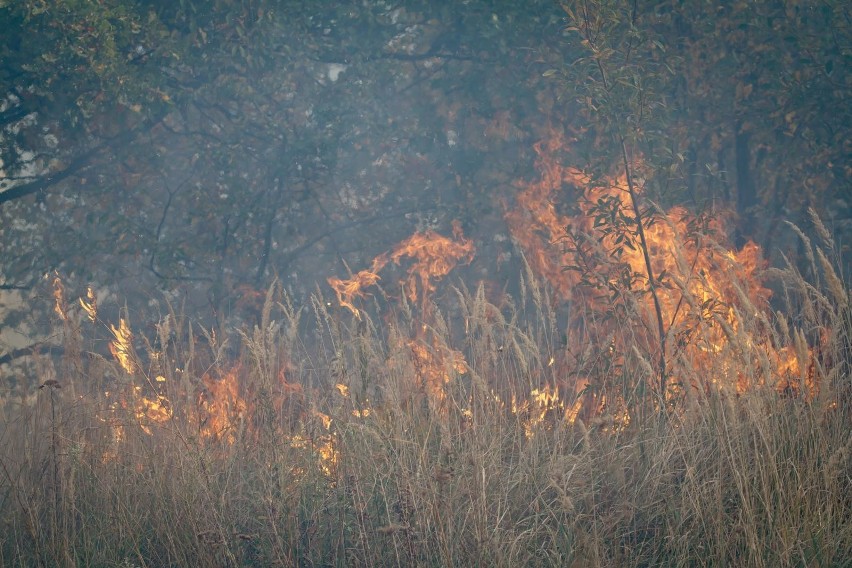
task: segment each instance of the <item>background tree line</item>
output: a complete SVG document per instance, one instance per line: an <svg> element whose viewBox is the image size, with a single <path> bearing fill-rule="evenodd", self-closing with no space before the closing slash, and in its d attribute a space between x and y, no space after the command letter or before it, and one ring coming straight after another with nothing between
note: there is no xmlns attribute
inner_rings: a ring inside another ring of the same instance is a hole
<svg viewBox="0 0 852 568"><path fill-rule="evenodd" d="M604 175L619 161L618 139L645 157L648 198L662 205L683 204L700 211L736 210L738 239L757 238L771 254L785 247L776 219L797 219L812 206L841 234L850 230L850 9L844 2L746 1L717 4L696 1L476 2L455 6L418 2L339 4L261 0L221 0L141 3L129 0L24 0L0 4L0 76L1 236L0 283L5 288L39 289L44 274L54 270L140 298L150 298L156 289L194 291L187 296L204 315L219 318L276 275L342 270L385 236L390 241L411 231L404 221L447 223L459 215L469 228L493 213L488 207L517 179L529 174L530 148L546 123L571 125L587 133L575 149L579 162ZM291 287L308 294L315 284L306 278ZM7 312L7 326L23 315ZM458 144L446 143L459 130Z"/></svg>

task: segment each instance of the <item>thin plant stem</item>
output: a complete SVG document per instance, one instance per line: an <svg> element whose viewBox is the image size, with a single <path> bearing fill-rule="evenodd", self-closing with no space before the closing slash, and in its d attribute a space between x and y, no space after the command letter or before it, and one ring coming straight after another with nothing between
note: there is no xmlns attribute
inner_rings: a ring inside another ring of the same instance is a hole
<svg viewBox="0 0 852 568"><path fill-rule="evenodd" d="M643 218L641 213L630 167L624 137L620 135L620 142L629 195L636 220L637 230L639 236L650 290L654 305L660 344L659 371L660 375L660 394L664 403L667 383L666 340L666 330L656 284L656 279L653 269L643 224Z"/></svg>

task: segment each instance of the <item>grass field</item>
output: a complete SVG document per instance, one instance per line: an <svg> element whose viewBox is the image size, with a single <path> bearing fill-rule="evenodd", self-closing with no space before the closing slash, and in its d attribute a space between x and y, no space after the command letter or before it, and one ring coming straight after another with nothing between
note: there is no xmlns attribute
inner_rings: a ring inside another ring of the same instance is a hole
<svg viewBox="0 0 852 568"><path fill-rule="evenodd" d="M669 351L666 392L660 392L653 349L634 313L615 323L593 312L572 314L567 323L555 315L547 288L527 272L520 298L489 299L484 290L451 289L452 316L410 305L404 298L383 316L355 315L320 298L298 311L273 284L255 326L216 335L201 329L178 310L167 311L151 334L134 333L131 321L101 322L91 299L73 303L57 292L57 324L63 349L61 361L35 355L27 364L29 387L7 391L0 419L0 566L755 566L852 566L852 312L847 291L825 255L807 242L812 278L791 267L774 272L787 305L783 315L750 303L745 292L714 315L695 319ZM683 304L707 311L706 299L692 296Z"/></svg>

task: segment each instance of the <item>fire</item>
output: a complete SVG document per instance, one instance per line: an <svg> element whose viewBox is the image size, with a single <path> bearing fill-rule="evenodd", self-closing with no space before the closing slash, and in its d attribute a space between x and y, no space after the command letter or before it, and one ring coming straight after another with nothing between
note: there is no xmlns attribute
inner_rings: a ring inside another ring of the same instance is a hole
<svg viewBox="0 0 852 568"><path fill-rule="evenodd" d="M198 410L202 436L206 438L224 442L229 445L235 442L239 427L245 420L248 408L247 404L240 394L239 387L240 365L235 365L218 380L205 373L202 378L204 389L198 396Z"/></svg>
<svg viewBox="0 0 852 568"><path fill-rule="evenodd" d="M86 299L80 298L79 301L81 306L91 323L95 323L97 319L97 300L93 288L89 286L86 293Z"/></svg>
<svg viewBox="0 0 852 568"><path fill-rule="evenodd" d="M415 258L415 263L409 270L403 286L410 301L416 302L418 298L418 281L420 285L420 297L425 307L431 293L435 291L435 282L439 281L451 271L460 262L468 263L472 260L475 250L473 243L464 236L458 221L452 221L453 240L429 230L423 233L416 233L398 245L389 257L398 265L403 257Z"/></svg>
<svg viewBox="0 0 852 568"><path fill-rule="evenodd" d="M406 257L414 259L414 264L408 269L406 277L401 283L403 290L410 301L415 302L419 299L424 307L428 305L428 298L435 290L436 283L449 273L458 263L471 261L476 250L471 240L465 238L458 221L453 221L453 238L449 238L430 230L416 233L399 243L393 251L379 255L372 262L371 269L360 271L347 281L333 277L328 278L328 283L335 292L339 303L360 318L360 312L353 304L355 298L366 298L365 289L376 284L380 279L378 273L392 260L397 265Z"/></svg>
<svg viewBox="0 0 852 568"><path fill-rule="evenodd" d="M348 280L344 280L334 277L329 277L327 281L335 292L340 305L347 308L360 318L360 312L353 304L355 298L365 298L366 296L364 289L374 285L380 280L378 274L388 262L387 255L383 254L375 258L370 269L360 271Z"/></svg>
<svg viewBox="0 0 852 568"><path fill-rule="evenodd" d="M575 252L558 247L556 243L565 243L566 230L575 236L592 235L600 237L600 244L608 251L621 250L617 258L629 267L641 285L647 286L647 273L637 236L629 231L606 233L599 228L609 222L603 215L609 208L614 220L632 222L633 213L624 176L606 179L596 184L591 177L578 168L560 164L558 153L567 149L568 143L561 132L552 130L549 138L533 145L538 157L535 165L541 174L539 181L523 185L517 199L518 206L505 214L511 234L524 251L535 272L546 279L565 300L571 300L582 281L577 271L566 271L564 267L577 265L580 260ZM750 241L739 251L724 249L714 242L705 243L686 238L690 226L700 220L681 207L674 207L659 217L659 222L645 228L654 275L676 276L693 291L708 298L733 297L731 280L722 275L717 278L711 273L725 263L740 272L738 280L750 282L750 299L762 305L770 294L756 273L764 264L759 247ZM672 320L682 297L680 291L663 287L666 320ZM572 194L566 197L576 199L578 209L575 215L558 214L555 203L565 200L564 189L569 188ZM706 236L725 233L720 220L710 220Z"/></svg>
<svg viewBox="0 0 852 568"><path fill-rule="evenodd" d="M142 388L139 386L134 386L135 406L135 415L139 425L146 434L153 435L149 422L164 423L169 421L172 417L171 405L168 399L164 396L159 394L154 397L148 397L142 394Z"/></svg>
<svg viewBox="0 0 852 568"><path fill-rule="evenodd" d="M624 176L596 180L579 168L563 165L559 155L570 146L563 133L555 131L534 146L540 178L520 185L516 207L504 214L512 236L524 253L533 273L549 282L560 301L584 306L570 322L566 348L551 355L547 366L557 370L549 377L532 377L526 392L494 397L500 408L517 416L528 439L549 426L554 419L572 423L582 417L601 429L616 431L632 422L625 392L638 387L614 383L623 369L641 368L650 377L657 371L652 360L660 352L651 289L658 295L663 320L669 389L656 399L665 400L681 391L717 386L741 392L767 382L785 393L814 395L813 356L801 331L791 331L791 345L774 345L765 315L771 293L762 280L765 263L759 246L751 242L736 250L725 245L726 226L721 219L702 219L678 206L664 212L644 198L648 213L645 229L651 274L635 229L635 214ZM127 412L147 435L154 435L154 425L176 421L176 414L197 426L198 437L228 447L262 427L273 427L277 439L308 457L327 477L335 476L339 459L334 421L345 415L366 421L375 415L367 400L352 404L348 385L339 382L334 387L345 402L342 413L326 414L309 405L301 384L286 382L283 366L276 370L279 384L271 386L270 420L255 416L256 392L241 390L241 378L247 372L239 363L215 376L205 372L195 386L168 390L166 377L152 373L153 381L145 376L133 347L133 333L127 320L108 325L113 338L107 346L116 362L134 381L114 399L109 418L116 446L127 438L126 426L115 420L119 409ZM450 237L428 230L412 234L348 279L327 278L340 304L361 319L358 300L367 298L389 262L404 267L398 283L401 297L419 307L419 319L411 332L391 343L404 352L407 375L443 410L447 383L471 370L463 353L452 348L439 330L447 328L431 305L438 283L461 263L471 263L476 248L454 220ZM53 281L54 312L67 324L70 317L62 283L58 276ZM89 287L79 306L91 322L97 321L96 293ZM305 430L278 430L287 401ZM182 413L163 392L177 400L195 401ZM744 373L750 357L757 372ZM571 204L575 209L559 212L563 204ZM641 175L636 190L642 192Z"/></svg>
<svg viewBox="0 0 852 568"><path fill-rule="evenodd" d="M334 442L330 435L323 435L317 438L308 438L299 434L289 437L289 444L292 449L301 450L310 452L316 456L318 465L323 474L330 478L333 478L339 461L339 455ZM296 471L297 474L304 475L305 471Z"/></svg>
<svg viewBox="0 0 852 568"><path fill-rule="evenodd" d="M493 390L489 391L489 396L498 407L517 417L524 431L525 437L529 439L533 438L538 431L550 429L561 420L568 424L574 424L582 408L582 401L579 395L583 389L581 388L576 392L573 401L563 390L554 385L545 384L539 388L533 388L528 395L522 396L512 393L507 404L500 394ZM473 416L473 410L469 407L462 409L462 415L470 420Z"/></svg>
<svg viewBox="0 0 852 568"><path fill-rule="evenodd" d="M461 375L465 374L467 370L467 364L463 354L459 351L442 346L435 340L427 344L421 337L420 339L410 340L407 344L411 352L419 383L425 386L428 392L436 399L443 399L443 387L452 379L451 371Z"/></svg>
<svg viewBox="0 0 852 568"><path fill-rule="evenodd" d="M630 420L623 397L610 383L637 358L648 370L649 379L662 371L655 360L665 346L667 387L663 397L667 399L685 388L703 389L723 381L741 392L768 381L780 389L807 383L801 371L811 352L795 353L772 345L767 333L754 325L765 313L771 293L762 280L766 264L758 245L750 241L738 250L726 245L724 218L702 218L679 206L663 211L643 197L642 160L633 162L635 191L641 196L648 260L636 230L636 215L625 175L595 179L580 168L564 165L561 156L570 146L564 134L552 129L548 137L534 145L539 180L521 184L516 207L504 214L513 239L523 251L533 273L549 282L561 302L571 301L584 307L569 328L578 330L557 362L560 372L584 388L560 385L577 396L562 400L545 385L511 404L514 412L528 415L531 429L545 414L557 411L571 422L583 413L583 399L592 406L582 415L602 413L613 418L613 428L624 427ZM414 260L400 284L406 299L421 303L421 318L428 324L430 299L438 282L460 262L470 262L475 249L454 222L452 239L428 231L412 235L390 252L375 257L369 270L362 270L348 280L328 278L341 304L360 317L353 300L367 296L365 289L379 282L379 273L391 260L398 265L405 256ZM420 382L438 399L453 367L461 373L466 365L463 354L442 348L436 338L428 338L423 324L408 343ZM767 360L768 373L743 373L742 366L753 355ZM684 361L693 369L714 369L705 376L680 376ZM664 330L660 333L652 293L656 294ZM580 376L590 363L598 376ZM589 344L600 346L600 354L588 353ZM561 213L558 205L569 204L575 208ZM581 319L595 313L592 324ZM742 352L744 345L755 354Z"/></svg>
<svg viewBox="0 0 852 568"><path fill-rule="evenodd" d="M747 335L745 342L773 353L775 380L788 374L789 359L743 325L743 317L763 313L772 292L763 284L762 270L766 267L759 246L750 241L738 251L724 245L725 225L718 219L702 219L677 206L663 213L651 203L644 224L653 278L651 282L635 226L635 215L624 175L596 181L579 168L563 165L558 155L570 146L563 133L552 129L548 138L534 145L539 180L521 186L516 208L505 214L511 233L534 272L548 281L563 301L574 300L599 313L619 305L614 313L623 322L633 322L630 330L599 328L597 337L584 338L602 344L614 341L613 351L624 351L621 336L639 344L646 354L658 353L660 349L651 291L652 284L659 299L669 355L682 356L697 368L727 347L733 335ZM555 207L558 202L577 203L573 214L560 214ZM733 368L731 373L740 392L749 386ZM638 176L637 192L642 193L642 176ZM622 356L615 355L617 365L625 364ZM639 161L632 166L640 173L643 165ZM579 353L582 345L568 346ZM573 327L580 330L583 322L577 321ZM667 369L668 373L677 373L677 369Z"/></svg>
<svg viewBox="0 0 852 568"><path fill-rule="evenodd" d="M556 252L554 244L561 241L572 219L557 212L554 202L555 193L559 192L564 184L580 188L587 187L592 180L578 168L563 167L555 157L556 153L567 145L560 133L552 131L551 138L534 144L534 149L539 157L535 164L542 177L537 183L527 184L517 196L517 206L505 215L512 236L524 251L535 274L546 279L563 299L571 299L572 290L579 280L575 275L562 269L571 261L567 254Z"/></svg>
<svg viewBox="0 0 852 568"><path fill-rule="evenodd" d="M455 350L443 348L435 338L429 340L427 330L431 312L430 296L436 291L437 282L448 274L460 263L468 263L473 259L475 248L473 242L465 237L458 221L452 221L452 239L430 230L416 233L399 243L392 251L377 256L372 262L371 270L362 270L348 280L329 277L328 281L336 294L340 305L347 308L360 318L360 312L353 304L355 297L366 298L365 288L373 285L380 280L378 273L390 260L399 265L406 257L414 260L400 284L405 298L414 303L420 302L422 325L417 326L417 336L407 342L420 384L425 386L433 401L443 400L443 388L450 380L450 368L461 374L467 371L463 354Z"/></svg>
<svg viewBox="0 0 852 568"><path fill-rule="evenodd" d="M112 324L110 324L110 330L113 335L114 340L109 343L109 350L113 356L127 374L131 375L135 372L136 368L132 344L133 334L126 319L121 318L117 328Z"/></svg>
<svg viewBox="0 0 852 568"><path fill-rule="evenodd" d="M556 387L545 385L540 388L533 389L528 396L519 399L513 394L511 402L511 410L513 414L523 418L522 424L527 438L533 438L535 430L543 424L548 416L553 413L567 417L570 410L562 399Z"/></svg>

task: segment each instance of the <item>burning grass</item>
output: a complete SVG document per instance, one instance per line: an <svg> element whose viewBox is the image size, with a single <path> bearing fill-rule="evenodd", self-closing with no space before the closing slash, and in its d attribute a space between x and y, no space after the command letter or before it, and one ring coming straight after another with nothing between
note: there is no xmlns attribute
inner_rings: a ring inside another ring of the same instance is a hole
<svg viewBox="0 0 852 568"><path fill-rule="evenodd" d="M742 394L733 388L696 391L664 420L659 412L643 414L637 398L623 397L624 408L583 415L572 405L578 393L563 384L553 357L563 332L549 315L547 287L529 279L515 311L486 302L484 291L457 290L466 334L455 346L435 309L430 341L409 345L422 323L415 311L378 325L368 314L343 317L318 298L311 313L294 310L273 286L260 327L242 334L242 356L236 365L219 357L222 346L212 335L200 340L180 315L168 314L158 328L165 341L149 341L141 354L127 344L110 361L78 351L58 366L38 358L31 369L52 386L4 401L2 439L2 565L299 565L303 564L645 566L653 565L838 566L852 556L852 502L849 365L850 311L789 269L782 271L792 292L799 285L807 306L798 321L774 322L772 339L808 361L820 384L817 396L805 398L756 383ZM752 348L736 331L713 365L680 363L683 371L700 378L741 362L728 353ZM301 318L310 317L325 330L320 350L306 349L295 334ZM72 323L87 316L67 309L64 322L69 349L86 343ZM436 364L443 384L441 400L415 379ZM804 330L819 327L827 337L818 354L802 345ZM622 371L638 383L646 372L636 353ZM113 385L109 393L88 386L102 380ZM747 322L747 327L767 329L767 322ZM740 373L758 374L758 363Z"/></svg>
<svg viewBox="0 0 852 568"><path fill-rule="evenodd" d="M649 322L648 282L629 234L602 233L594 217L606 209L629 225L618 180L592 189L588 177L553 160L559 140L539 145L541 179L521 188L519 211L506 213L514 237L528 260L519 298L490 302L483 288L453 287L456 309L446 314L432 302L439 281L476 252L456 224L451 238L431 232L416 234L347 280L329 278L337 303L318 297L301 310L293 306L276 282L267 292L258 325L219 337L170 309L147 337L125 315L115 324L100 321L93 291L70 303L60 277L53 280L55 312L65 351L61 361L34 356L28 368L42 388L7 393L0 408L0 565L247 566L345 565L656 566L664 565L839 566L852 559L852 385L852 315L847 288L833 269L831 236L814 217L820 248L801 234L816 281L807 279L792 265L773 271L790 303L784 314L770 312L762 262L755 245L730 251L719 236L722 228L702 224L682 210L662 211L648 231L666 324L668 386L663 393L655 387L657 349ZM377 316L359 305L376 292L380 273L390 261L404 266L397 303L394 312ZM557 214L554 194L566 186L583 186L587 199L575 217ZM564 248L552 247L560 224L574 227Z"/></svg>

